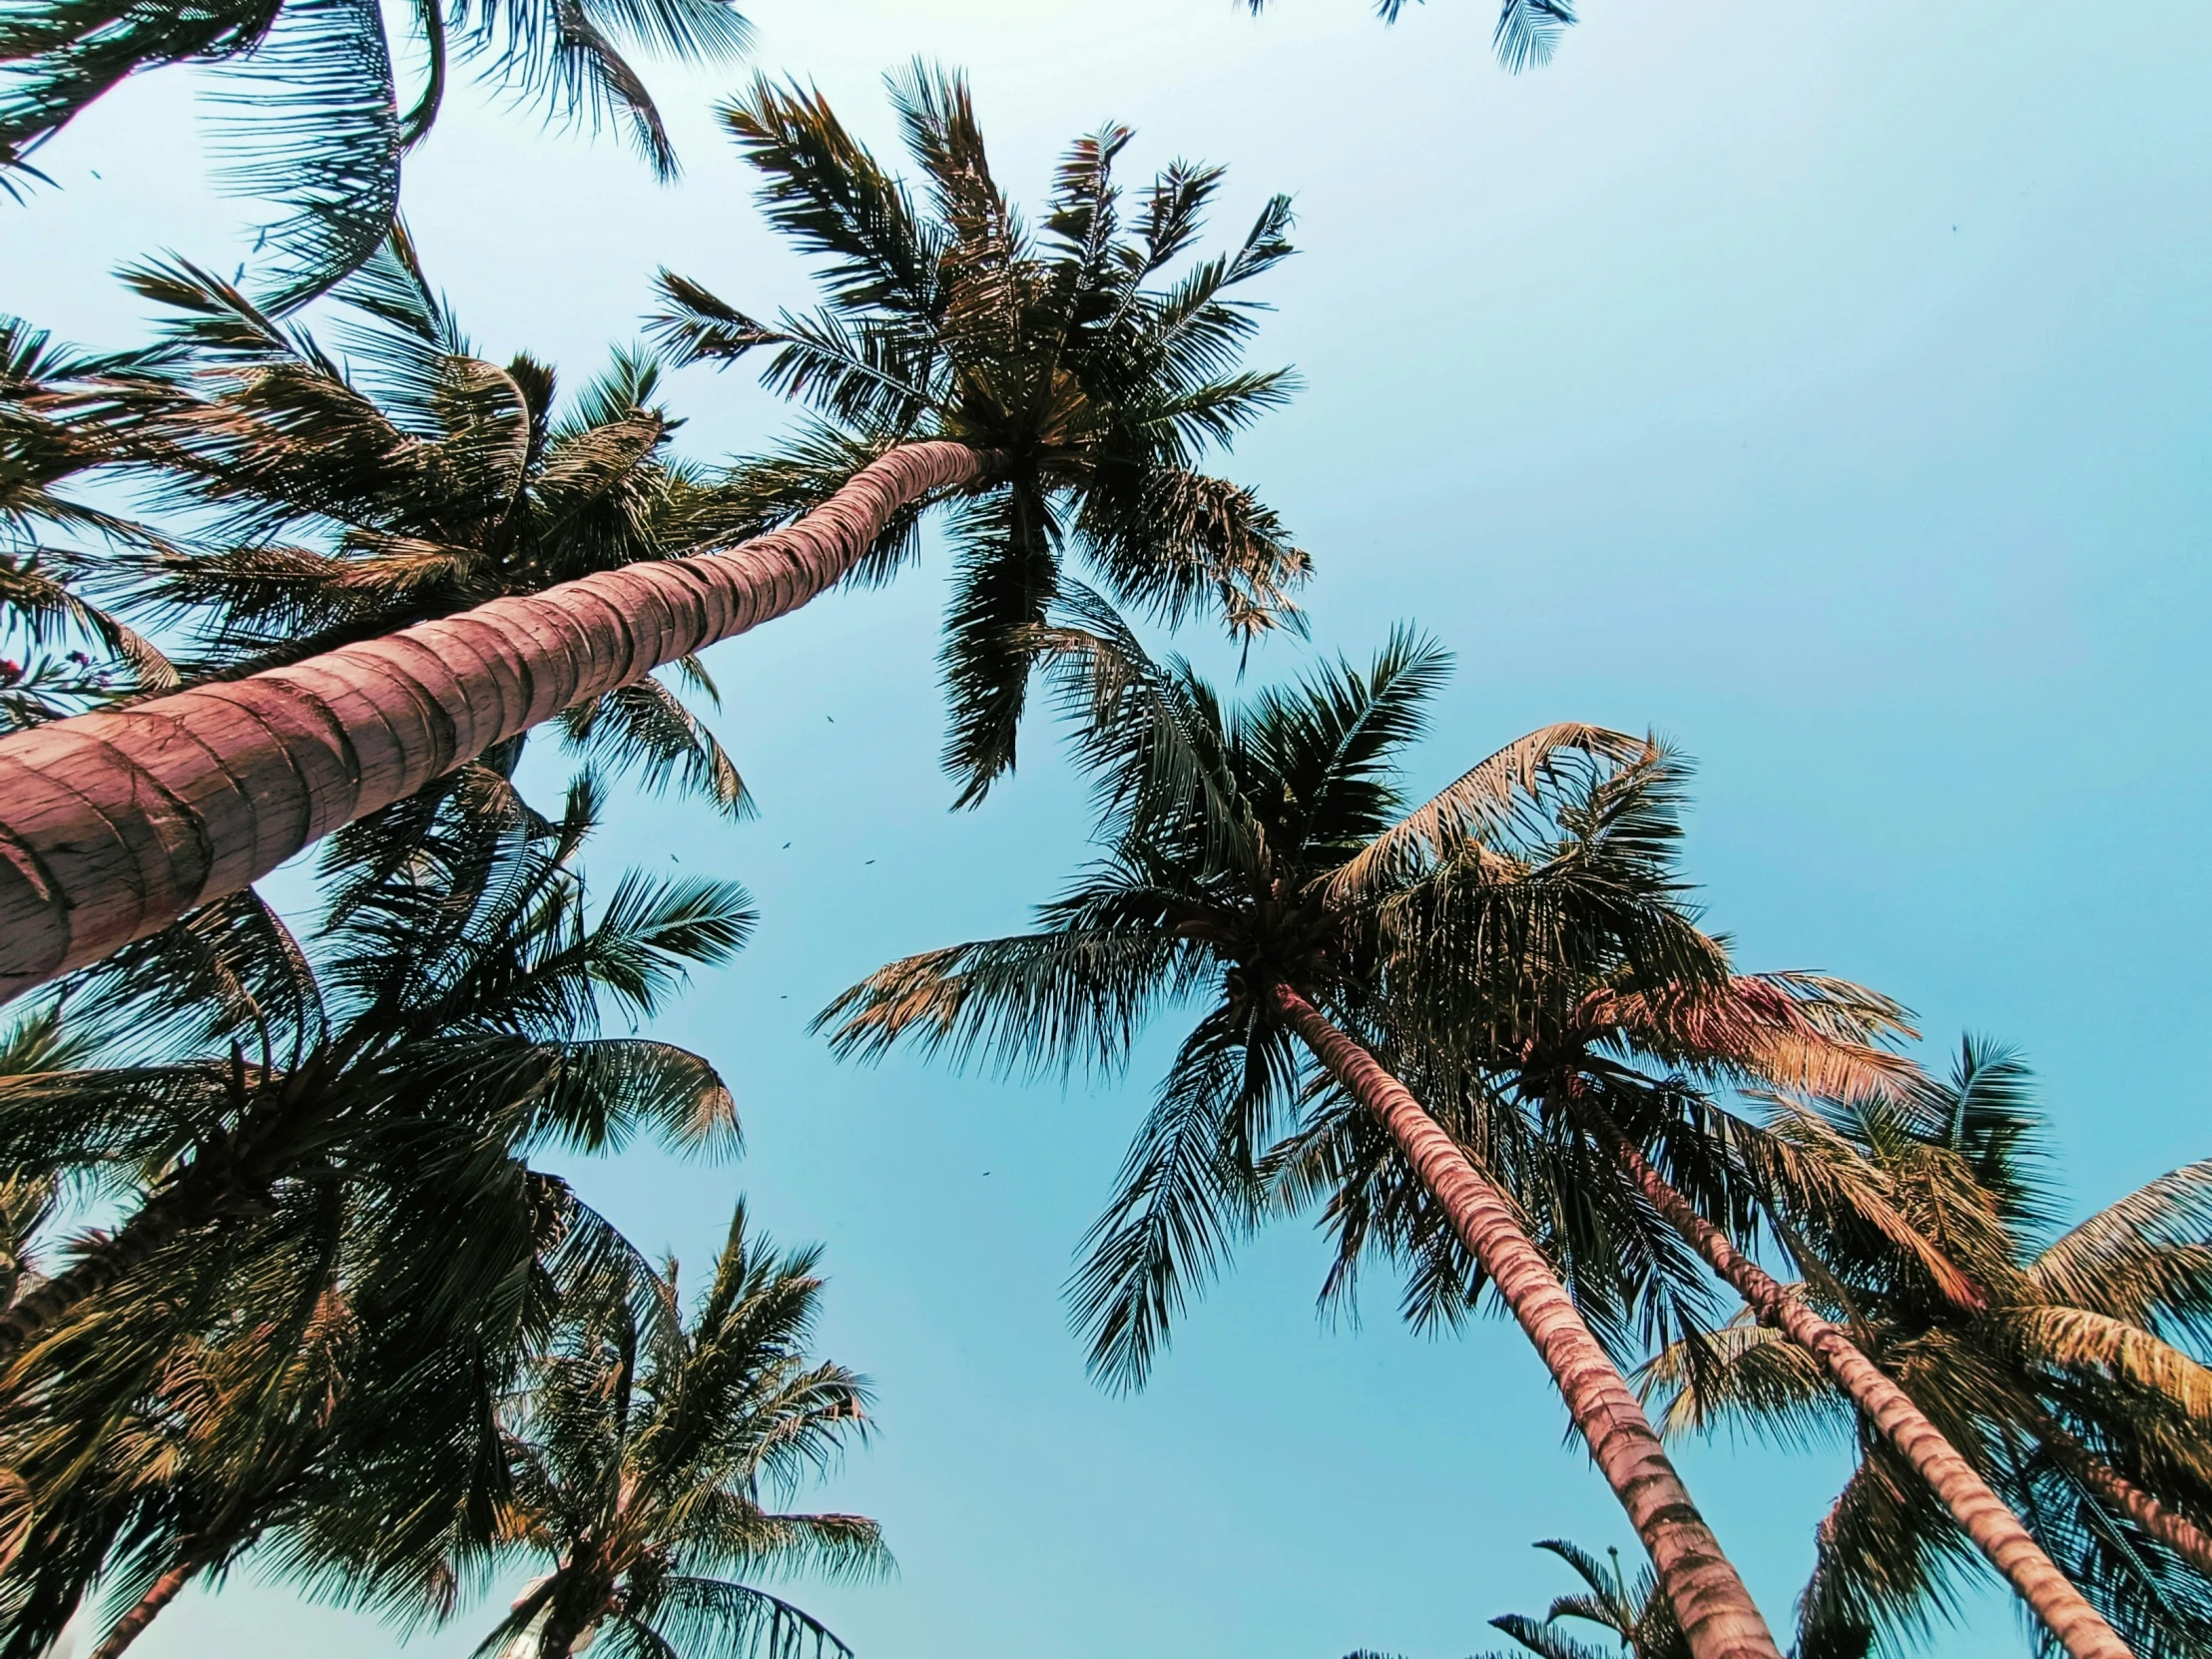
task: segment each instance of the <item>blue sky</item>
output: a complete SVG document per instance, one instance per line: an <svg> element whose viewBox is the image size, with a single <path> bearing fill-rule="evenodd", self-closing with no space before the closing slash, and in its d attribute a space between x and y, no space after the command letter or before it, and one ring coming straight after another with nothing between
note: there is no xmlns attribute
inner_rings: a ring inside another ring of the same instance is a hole
<svg viewBox="0 0 2212 1659"><path fill-rule="evenodd" d="M1305 254L1273 279L1259 359L1298 363L1309 389L1240 445L1233 469L1278 504L1317 558L1316 648L1365 654L1401 618L1433 630L1460 658L1417 781L1438 784L1505 739L1554 718L1656 728L1701 761L1692 865L1747 963L1849 973L1910 1002L1936 1043L1967 1027L2021 1043L2042 1074L2067 1191L2086 1208L2206 1151L2193 968L2212 910L2202 848L2212 494L2212 100L2202 96L2212 10L2149 3L2106 30L2057 5L1592 0L1552 68L1513 80L1489 64L1484 0L1439 0L1385 31L1357 0L1284 0L1257 22L1226 0L758 1L760 65L813 78L888 148L877 75L919 51L971 72L1001 180L1033 202L1059 144L1110 117L1137 125L1140 167L1181 155L1231 163L1225 233L1277 188L1297 194ZM1445 1343L1406 1337L1379 1283L1357 1331L1316 1323L1321 1242L1295 1224L1258 1241L1190 1319L1146 1394L1112 1399L1087 1383L1058 1299L1071 1248L1104 1192L1149 1080L1061 1092L892 1063L836 1067L804 1023L838 988L893 954L1012 927L1082 851L1083 802L1036 727L1021 772L977 814L950 815L932 667L941 561L876 594L839 595L713 654L729 741L766 811L735 830L682 804L625 806L596 859L743 877L766 912L757 944L666 1023L725 1067L746 1114L742 1162L690 1168L643 1150L574 1173L639 1242L703 1263L741 1189L781 1238L828 1243L830 1353L876 1379L880 1435L821 1497L883 1518L902 1570L883 1584L798 1588L868 1657L1332 1659L1357 1645L1439 1659L1487 1646L1482 1621L1565 1587L1531 1540L1631 1541L1516 1333L1495 1323ZM408 211L426 260L485 349L550 355L574 384L632 331L660 263L757 306L804 298L805 271L770 240L705 112L718 84L660 74L689 176L665 191L614 145L556 139L464 97L409 173ZM41 156L62 188L0 218L0 303L88 343L121 343L138 325L107 272L152 248L235 263L242 206L209 195L189 73L132 85ZM1723 1540L1782 1622L1838 1460L1692 1445L1682 1462ZM358 1656L391 1651L380 1627L245 1585L175 1609L140 1652ZM698 371L675 386L695 454L759 445L784 416L740 378ZM1935 1650L1955 1659L2024 1651L2005 1605L1985 1596ZM411 1651L465 1654L467 1619ZM1289 644L1256 656L1256 677L1297 671Z"/></svg>

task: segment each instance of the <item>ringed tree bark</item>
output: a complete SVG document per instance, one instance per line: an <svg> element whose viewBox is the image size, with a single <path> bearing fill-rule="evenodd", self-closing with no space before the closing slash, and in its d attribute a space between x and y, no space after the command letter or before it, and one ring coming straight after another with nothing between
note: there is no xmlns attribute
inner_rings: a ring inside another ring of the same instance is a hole
<svg viewBox="0 0 2212 1659"><path fill-rule="evenodd" d="M1774 1326L1811 1355L1872 1425L1897 1448L1966 1534L2073 1659L2126 1659L2130 1651L2097 1611L2054 1564L2026 1528L1903 1388L1872 1363L1840 1328L1822 1318L1745 1255L1654 1168L1599 1103L1570 1088L1571 1110L1662 1216L1764 1323ZM2148 1530L2181 1548L2182 1544L2142 1516ZM2158 1516L2195 1533L2185 1520L2160 1510Z"/></svg>
<svg viewBox="0 0 2212 1659"><path fill-rule="evenodd" d="M669 663L797 609L839 581L872 546L894 514L941 491L985 480L997 458L962 443L928 440L899 447L871 462L801 521L724 551L603 572L529 596L515 596L235 682L207 685L120 710L91 713L0 739L0 1002L162 928L206 901L239 891L332 830L418 791L440 775L578 702L618 689Z"/></svg>
<svg viewBox="0 0 2212 1659"><path fill-rule="evenodd" d="M1696 1659L1780 1659L1780 1652L1764 1619L1694 1503L1632 1390L1589 1330L1555 1274L1522 1230L1509 1203L1398 1080L1299 992L1279 983L1271 994L1276 1009L1330 1074L1383 1126L1489 1278L1546 1365L1582 1437L1645 1546Z"/></svg>

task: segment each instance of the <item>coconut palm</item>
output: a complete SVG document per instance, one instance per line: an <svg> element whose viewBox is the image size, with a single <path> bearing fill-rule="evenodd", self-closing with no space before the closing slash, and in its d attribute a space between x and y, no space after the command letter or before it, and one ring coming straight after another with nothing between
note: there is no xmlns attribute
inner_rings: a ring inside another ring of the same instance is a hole
<svg viewBox="0 0 2212 1659"><path fill-rule="evenodd" d="M202 527L191 547L166 546L139 557L133 598L182 632L181 666L189 680L236 679L512 594L530 594L583 575L679 554L733 525L728 508L699 471L667 450L677 422L658 401L658 371L639 353L616 351L611 368L562 404L552 368L523 353L502 364L479 357L424 274L404 228L396 228L380 249L333 292L344 308L333 352L300 327L275 324L235 287L188 265L149 266L130 275L139 291L171 312L164 382L151 388L136 376L83 376L45 401L96 429L110 452L141 469L155 504ZM600 765L633 767L656 789L679 777L735 817L751 811L739 772L704 723L673 689L652 676L558 712L566 744ZM673 665L688 689L712 702L715 688L695 656Z"/></svg>
<svg viewBox="0 0 2212 1659"><path fill-rule="evenodd" d="M863 1380L809 1353L822 1290L816 1249L781 1255L749 1227L741 1204L696 1310L685 1320L673 1262L664 1274L641 1273L574 1317L510 1414L516 1488L502 1525L500 1559L527 1558L546 1567L479 1648L520 1659L566 1659L596 1637L602 1651L696 1659L850 1651L818 1621L787 1601L728 1575L801 1570L871 1572L887 1562L874 1521L850 1514L783 1512L771 1506L825 1470L865 1425Z"/></svg>
<svg viewBox="0 0 2212 1659"><path fill-rule="evenodd" d="M325 1595L411 1618L450 1609L453 1586L441 1569L456 1539L478 1540L508 1485L493 1413L544 1340L561 1297L602 1280L627 1247L557 1182L509 1160L499 1181L480 1168L444 1188L447 1201L467 1205L431 1252L403 1262L365 1252L392 1245L368 1217L338 1215L327 1232L237 1254L217 1296L192 1296L195 1284L150 1270L80 1310L47 1348L54 1365L0 1408L0 1452L35 1508L24 1561L6 1582L7 1620L0 1653L34 1655L97 1579L109 1617L97 1659L122 1653L195 1578L226 1572L246 1554L318 1582Z"/></svg>
<svg viewBox="0 0 2212 1659"><path fill-rule="evenodd" d="M649 91L623 52L640 48L687 63L728 63L744 52L751 28L727 0L526 0L474 6L466 0L425 0L404 12L424 72L402 111L384 12L370 0L217 0L213 5L118 8L71 0L28 0L0 15L0 187L20 196L23 180L41 177L29 157L90 105L134 73L177 63L228 65L231 88L220 101L253 110L224 120L225 183L280 205L282 213L256 245L272 261L265 302L282 309L327 287L372 253L389 231L398 202L402 155L427 137L438 115L451 68L473 63L490 83L538 107L549 121L620 124L664 181L675 176L677 160Z"/></svg>
<svg viewBox="0 0 2212 1659"><path fill-rule="evenodd" d="M1787 1241L1808 1228L1885 1260L1903 1254L1939 1294L1975 1305L1974 1285L1874 1170L1805 1152L1726 1108L1717 1090L1789 1091L1846 1105L1919 1082L1919 1070L1884 1045L1914 1034L1897 1004L1863 987L1817 973L1735 974L1721 942L1697 933L1688 910L1677 908L1695 974L1656 981L1627 957L1586 956L1533 999L1508 980L1491 987L1402 958L1389 1013L1398 1028L1392 1063L1502 1170L1540 1168L1538 1186L1571 1191L1571 1204L1598 1213L1612 1258L1581 1274L1572 1230L1555 1230L1553 1249L1587 1318L1624 1353L1635 1314L1642 1343L1664 1344L1700 1330L1703 1309L1668 1266L1675 1236L1743 1297L1755 1315L1807 1350L2070 1652L2114 1652L2116 1638L1969 1460L1850 1337L1759 1268L1747 1248L1764 1233ZM1363 1252L1375 1248L1408 1263L1420 1321L1456 1320L1466 1314L1471 1267L1416 1185L1405 1183L1363 1108L1351 1099L1325 1105L1273 1159L1279 1178L1305 1199L1325 1195L1340 1247L1332 1294L1348 1294ZM1576 810L1487 837L1486 850L1526 861L1549 857L1636 821L1639 858L1613 865L1654 903L1680 905L1678 799L1668 765L1628 768L1607 783L1614 805L1602 816ZM1367 883L1386 895L1387 871L1353 864L1336 881L1351 896ZM1531 1182L1513 1181L1527 1206Z"/></svg>
<svg viewBox="0 0 2212 1659"><path fill-rule="evenodd" d="M1603 1562L1582 1547L1563 1540L1542 1540L1534 1546L1566 1561L1584 1581L1585 1590L1556 1597L1541 1619L1519 1614L1506 1614L1489 1621L1520 1648L1544 1659L1597 1659L1597 1651L1559 1626L1569 1620L1595 1626L1611 1635L1624 1659L1688 1659L1688 1650L1671 1608L1647 1568L1631 1577L1621 1565L1618 1550L1609 1550Z"/></svg>
<svg viewBox="0 0 2212 1659"><path fill-rule="evenodd" d="M597 1034L601 1001L646 1015L694 964L729 955L751 924L742 892L729 883L623 881L593 916L572 860L593 817L594 786L581 780L560 823L537 819L489 769L473 765L450 781L405 869L329 871L324 926L302 942L252 894L211 908L71 987L58 1036L50 1014L10 1048L17 1070L0 1079L0 1163L14 1176L95 1180L126 1202L123 1223L72 1241L60 1272L20 1283L0 1322L8 1352L0 1453L35 1507L35 1571L8 1578L7 1656L36 1653L99 1573L140 1598L118 1631L125 1641L194 1573L219 1569L276 1527L301 1571L322 1572L341 1595L417 1597L435 1587L452 1536L499 1495L502 1463L484 1429L562 1275L596 1271L621 1248L605 1225L516 1155L543 1144L606 1148L650 1128L685 1146L731 1141L736 1127L728 1094L708 1063L667 1043ZM345 1352L309 1376L285 1371L313 1329ZM348 1540L365 1492L392 1521L368 1548ZM333 1414L318 1379L334 1366L348 1385ZM377 847L376 825L340 836Z"/></svg>
<svg viewBox="0 0 2212 1659"><path fill-rule="evenodd" d="M518 594L263 673L0 741L0 1000L90 960L248 882L335 827L415 793L436 777L539 723L895 562L922 507L950 502L962 548L948 654L957 694L955 747L973 793L1010 762L1031 621L1052 591L1069 538L1118 592L1172 617L1209 602L1245 636L1280 623L1307 563L1253 496L1192 469L1194 453L1284 394L1284 378L1234 370L1251 312L1231 291L1287 254L1288 206L1272 202L1242 246L1169 280L1219 175L1173 168L1144 199L1135 232L1121 232L1110 165L1122 138L1078 146L1060 176L1040 252L992 185L964 88L917 73L902 110L934 199L923 216L814 99L763 87L728 115L787 201L779 219L806 247L831 258L832 308L822 317L758 326L690 284L675 284L671 343L699 357L774 345L780 383L826 398L844 424L748 474L739 514L803 515L778 530L680 560L636 561L526 596ZM275 325L226 302L249 349L262 351Z"/></svg>
<svg viewBox="0 0 2212 1659"><path fill-rule="evenodd" d="M100 432L36 410L60 385L96 376L113 365L54 341L48 333L14 317L0 316L0 733L25 728L130 693L171 689L179 682L167 661L150 642L84 595L83 583L96 559L74 539L88 534L104 549L154 550L167 545L147 527L77 501L61 486L109 458Z"/></svg>
<svg viewBox="0 0 2212 1659"><path fill-rule="evenodd" d="M407 867L394 872L335 865L324 927L301 941L257 894L240 894L117 958L70 991L69 1016L98 1042L100 1061L0 1079L0 1171L16 1174L148 1172L139 1201L119 1228L77 1240L62 1271L21 1293L0 1318L0 1349L20 1377L41 1367L37 1337L77 1305L157 1257L181 1256L220 1273L226 1250L256 1230L319 1227L333 1196L356 1190L396 1241L439 1238L451 1195L422 1183L459 1178L490 1156L489 1177L502 1180L508 1153L550 1143L603 1149L650 1128L685 1146L712 1146L735 1132L731 1099L711 1067L689 1052L650 1039L598 1035L601 1000L648 1015L694 964L721 961L740 947L753 922L743 889L725 881L625 878L592 914L572 861L597 810L597 784L580 778L560 822L539 819L492 769L472 765L447 780ZM351 832L372 844L376 826Z"/></svg>
<svg viewBox="0 0 2212 1659"><path fill-rule="evenodd" d="M1599 1651L1560 1626L1566 1620L1594 1626L1611 1635L1624 1659L1688 1659L1688 1650L1671 1609L1647 1568L1630 1576L1621 1565L1618 1551L1609 1549L1605 1560L1565 1540L1542 1540L1533 1546L1563 1559L1583 1581L1585 1590L1556 1597L1542 1618L1516 1614L1502 1615L1489 1621L1521 1649L1545 1659L1596 1659Z"/></svg>
<svg viewBox="0 0 2212 1659"><path fill-rule="evenodd" d="M1525 809L1539 779L1578 773L1598 785L1613 764L1648 758L1644 743L1580 725L1545 728L1479 766L1430 803L1406 815L1392 767L1445 670L1441 651L1401 631L1364 672L1342 662L1291 693L1267 692L1232 710L1184 663L1154 664L1102 603L1085 603L1052 641L1101 815L1104 858L1040 913L1037 932L926 952L882 968L825 1012L839 1053L875 1055L901 1040L1016 1067L1118 1067L1155 1008L1187 1000L1198 1010L1132 1148L1073 1285L1078 1323L1092 1336L1092 1365L1112 1383L1140 1382L1194 1282L1205 1279L1265 1208L1263 1157L1316 1072L1360 1102L1543 1358L1589 1450L1635 1526L1696 1655L1777 1655L1772 1639L1609 1358L1524 1226L1522 1211L1359 1038L1382 1025L1384 959L1417 938L1463 947L1463 971L1542 992L1582 957L1605 951L1686 976L1695 965L1670 959L1703 943L1619 879L1636 855L1634 823L1549 865L1521 868L1487 849L1480 830ZM1339 904L1343 871L1382 866L1398 874L1389 903Z"/></svg>
<svg viewBox="0 0 2212 1659"><path fill-rule="evenodd" d="M2212 1309L2212 1164L2180 1169L2059 1234L2052 1194L2038 1167L2037 1124L2022 1065L2005 1051L1968 1040L1948 1081L1813 1111L1795 1106L1777 1126L1813 1158L1862 1164L1891 1182L1901 1207L1971 1278L1972 1303L1947 1295L1914 1258L1814 1236L1796 1244L1808 1281L1796 1294L1847 1319L1857 1342L1976 1463L2140 1655L2199 1653L2212 1635L2212 1556L2203 1527L2212 1516L2212 1461L2203 1450L2212 1413L2212 1375L2197 1360ZM1893 1448L1838 1411L1819 1366L1768 1328L1743 1322L1720 1334L1717 1349L1670 1348L1649 1373L1671 1427L1687 1430L1740 1422L1787 1440L1838 1433L1859 1449L1859 1465L1819 1531L1820 1563L1802 1609L1808 1631L1850 1622L1910 1631L1950 1608L1956 1575L1972 1561L1951 1518L1911 1479Z"/></svg>
<svg viewBox="0 0 2212 1659"><path fill-rule="evenodd" d="M1037 635L1072 550L1117 599L1174 622L1209 603L1244 640L1284 622L1308 563L1251 493L1193 469L1200 455L1287 395L1288 374L1237 370L1254 308L1233 292L1291 254L1289 199L1270 198L1235 252L1195 263L1180 279L1150 287L1195 242L1223 170L1175 164L1127 208L1114 169L1134 134L1110 125L1064 154L1039 230L1033 233L995 185L965 83L918 64L888 83L923 192L887 174L817 93L760 79L720 116L764 182L760 199L771 221L822 267L823 307L766 320L726 303L695 281L663 273L667 309L655 326L681 360L726 362L768 352L767 384L807 404L816 418L791 449L744 466L734 483L779 519L817 506L861 463L907 442L952 439L984 458L985 476L954 502L955 573L942 662L953 722L945 760L972 803L1010 767ZM918 510L886 522L854 574L882 580L913 552Z"/></svg>

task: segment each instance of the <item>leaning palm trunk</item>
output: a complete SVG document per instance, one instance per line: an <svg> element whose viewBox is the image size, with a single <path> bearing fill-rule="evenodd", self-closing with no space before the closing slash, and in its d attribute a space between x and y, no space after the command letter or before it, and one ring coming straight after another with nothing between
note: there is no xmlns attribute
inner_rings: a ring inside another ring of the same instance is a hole
<svg viewBox="0 0 2212 1659"><path fill-rule="evenodd" d="M1781 1659L1773 1636L1731 1563L1725 1558L1625 1380L1589 1331L1554 1272L1524 1233L1510 1206L1400 1082L1294 989L1277 985L1274 1004L1325 1067L1386 1129L1491 1281L1549 1370L1587 1446L1649 1553L1695 1659Z"/></svg>
<svg viewBox="0 0 2212 1659"><path fill-rule="evenodd" d="M86 1301L115 1284L188 1231L215 1218L232 1192L233 1182L195 1179L190 1171L178 1184L152 1197L116 1232L88 1241L72 1265L23 1294L0 1315L0 1373L27 1347Z"/></svg>
<svg viewBox="0 0 2212 1659"><path fill-rule="evenodd" d="M89 1659L118 1659L183 1590L198 1570L199 1562L188 1557L167 1569L111 1628Z"/></svg>
<svg viewBox="0 0 2212 1659"><path fill-rule="evenodd" d="M795 524L721 552L597 573L530 596L513 596L232 683L205 686L121 710L84 715L0 740L0 1001L156 931L205 901L240 890L330 830L418 791L441 774L568 707L635 682L651 671L800 607L844 577L896 512L937 490L981 479L994 457L959 443L925 440L896 448L860 470L834 496Z"/></svg>
<svg viewBox="0 0 2212 1659"><path fill-rule="evenodd" d="M1742 1298L1755 1314L1818 1359L1832 1380L1913 1467L1958 1524L2073 1659L2129 1659L2129 1651L2099 1614L2048 1557L2019 1520L1903 1389L1871 1362L1839 1327L1827 1322L1745 1256L1648 1162L1599 1103L1577 1096L1571 1108L1626 1171L1657 1211Z"/></svg>
<svg viewBox="0 0 2212 1659"><path fill-rule="evenodd" d="M2171 1548L2208 1577L2212 1577L2212 1538L2184 1515L2164 1504L2103 1461L2055 1422L2047 1418L2036 1426L2039 1440L2069 1474L2131 1519L2143 1532Z"/></svg>

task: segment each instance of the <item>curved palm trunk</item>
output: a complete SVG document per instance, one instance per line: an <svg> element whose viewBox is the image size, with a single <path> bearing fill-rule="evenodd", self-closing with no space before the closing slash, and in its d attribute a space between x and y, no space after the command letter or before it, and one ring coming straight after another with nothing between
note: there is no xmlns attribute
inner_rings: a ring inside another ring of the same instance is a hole
<svg viewBox="0 0 2212 1659"><path fill-rule="evenodd" d="M1739 1295L1755 1314L1818 1359L1833 1381L1910 1463L1964 1531L2073 1659L2129 1659L2129 1650L1980 1476L1909 1396L1856 1347L1844 1331L1819 1316L1743 1254L1648 1162L1598 1102L1575 1097L1572 1108L1663 1217Z"/></svg>
<svg viewBox="0 0 2212 1659"><path fill-rule="evenodd" d="M190 1228L211 1219L223 1200L219 1184L185 1181L150 1199L119 1229L89 1245L69 1268L40 1284L0 1313L0 1370L12 1361L19 1352L81 1304L116 1282Z"/></svg>
<svg viewBox="0 0 2212 1659"><path fill-rule="evenodd" d="M797 609L842 578L896 512L940 489L980 479L994 457L954 442L903 445L862 468L834 496L795 524L719 553L627 566L425 623L240 680L53 723L0 740L0 1001L159 929L202 902L239 890L332 830L417 791L444 772L572 705L634 682L655 668Z"/></svg>
<svg viewBox="0 0 2212 1659"><path fill-rule="evenodd" d="M1496 1287L1553 1377L1580 1433L1647 1550L1695 1659L1781 1659L1772 1633L1699 1512L1626 1382L1587 1328L1550 1266L1526 1236L1507 1201L1416 1101L1364 1047L1337 1028L1298 992L1280 984L1274 991L1275 1005L1328 1071L1383 1125Z"/></svg>
<svg viewBox="0 0 2212 1659"><path fill-rule="evenodd" d="M112 1626L89 1659L118 1659L147 1628L158 1614L178 1596L199 1569L198 1561L188 1558L178 1562L160 1576L133 1607Z"/></svg>

